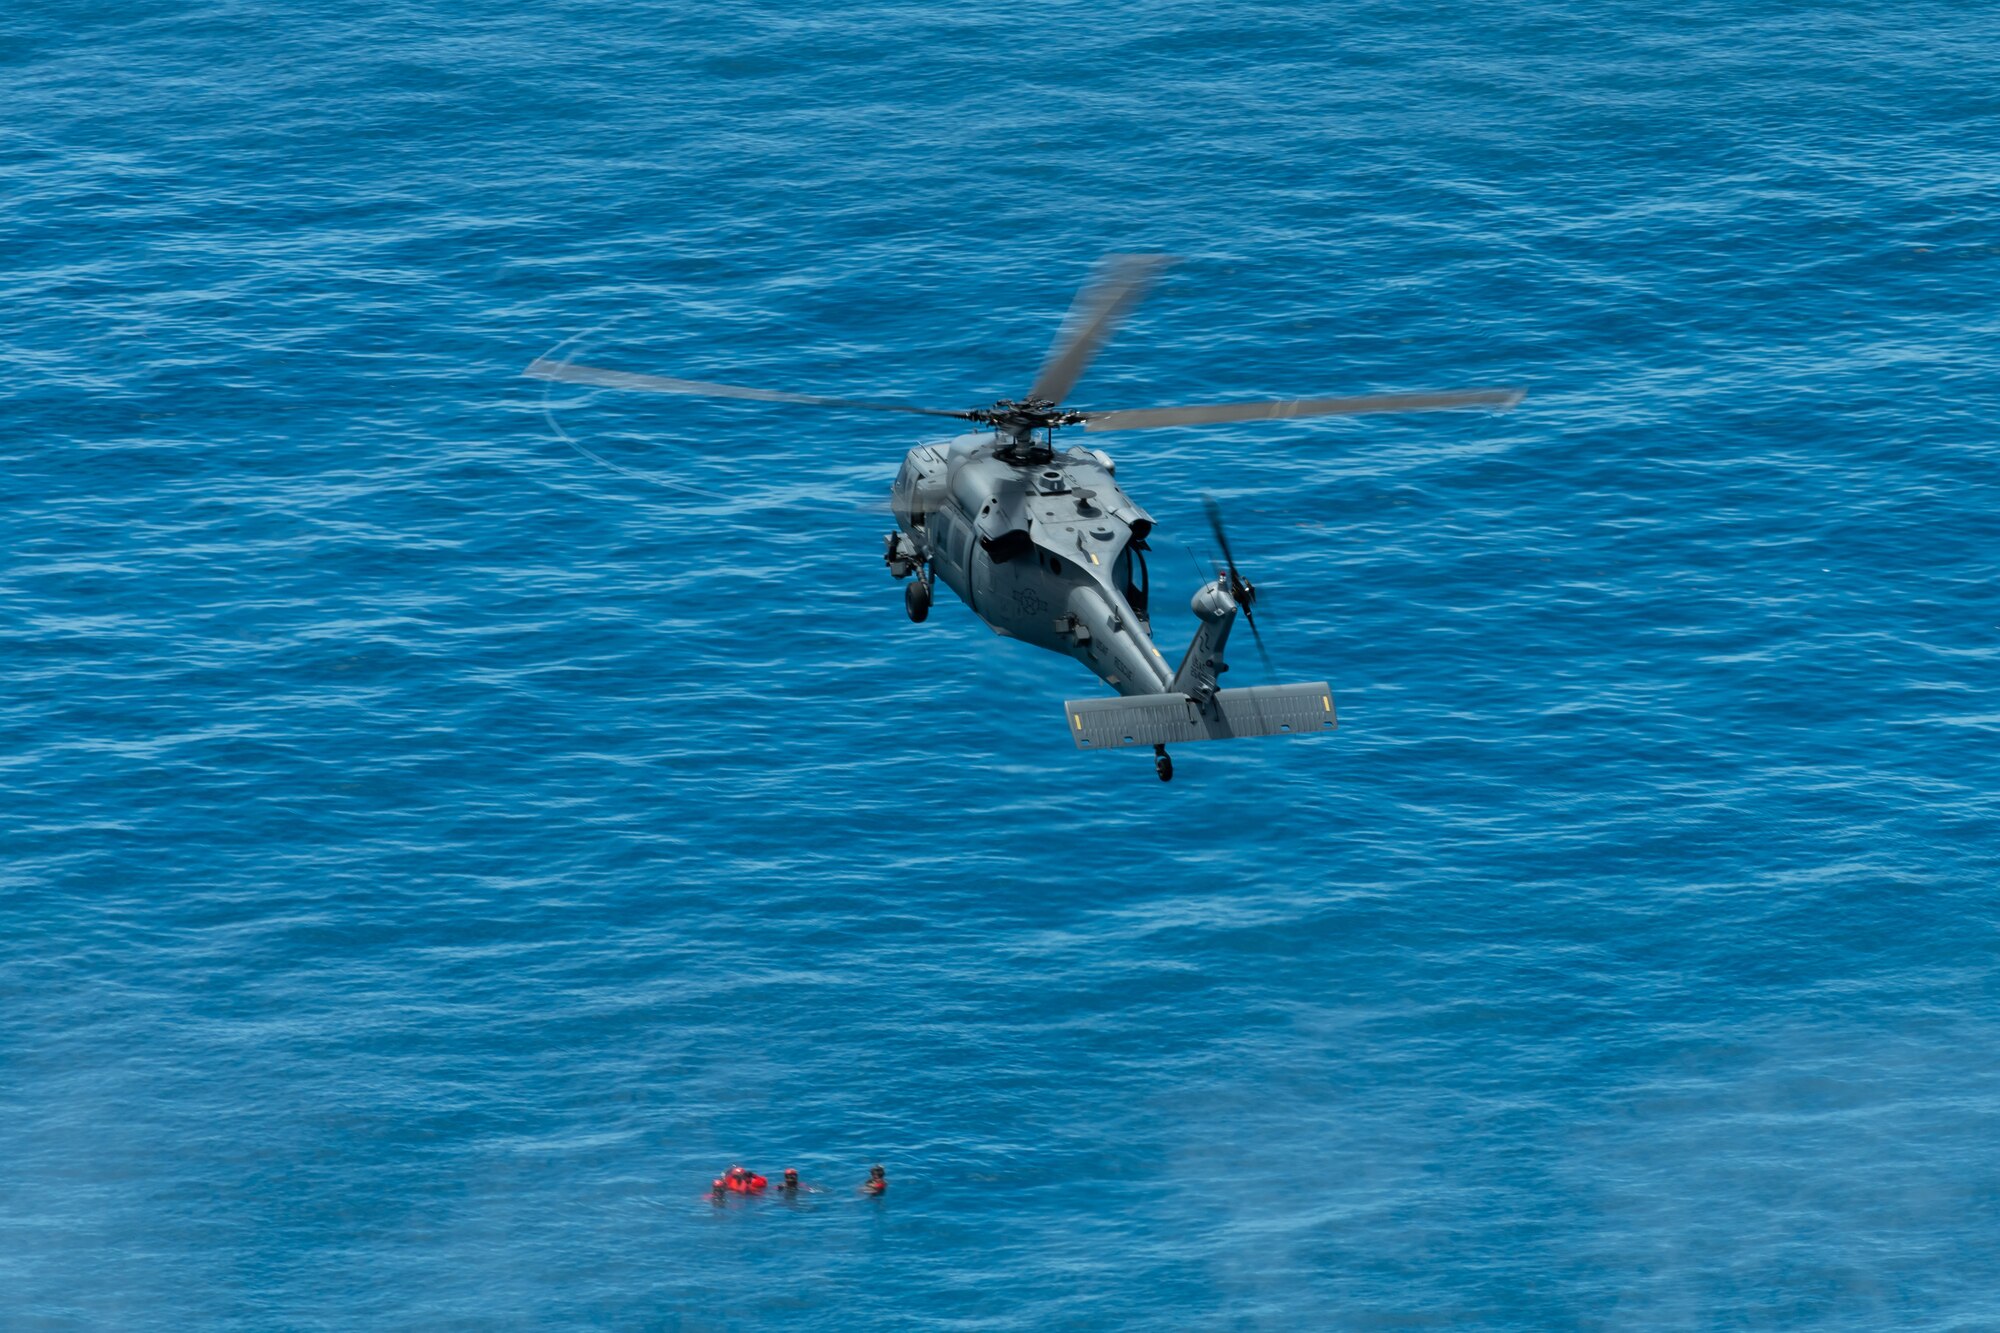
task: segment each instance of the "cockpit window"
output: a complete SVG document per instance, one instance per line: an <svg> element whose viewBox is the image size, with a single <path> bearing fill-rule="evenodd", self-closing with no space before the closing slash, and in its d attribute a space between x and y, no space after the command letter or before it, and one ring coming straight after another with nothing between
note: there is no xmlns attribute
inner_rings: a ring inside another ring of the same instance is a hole
<svg viewBox="0 0 2000 1333"><path fill-rule="evenodd" d="M995 564L1002 564L1025 555L1034 548L1032 538L1026 530L1016 529L1005 532L994 538L981 538L981 544L991 562Z"/></svg>
<svg viewBox="0 0 2000 1333"><path fill-rule="evenodd" d="M1135 612L1143 617L1148 614L1149 578L1143 552L1137 549L1135 544L1128 544L1113 564L1114 583Z"/></svg>

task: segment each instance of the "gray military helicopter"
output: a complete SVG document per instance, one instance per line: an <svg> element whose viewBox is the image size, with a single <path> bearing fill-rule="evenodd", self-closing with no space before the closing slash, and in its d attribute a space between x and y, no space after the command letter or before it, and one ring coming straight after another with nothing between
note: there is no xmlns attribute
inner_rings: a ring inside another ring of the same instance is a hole
<svg viewBox="0 0 2000 1333"><path fill-rule="evenodd" d="M539 358L524 373L533 377L600 387L961 419L982 428L909 449L892 486L890 503L899 529L885 538L884 560L893 578L906 579L905 606L912 622L926 620L938 578L995 632L1073 657L1118 691L1119 697L1066 701L1065 712L1074 742L1080 750L1152 746L1159 779L1172 780L1169 743L1254 736L1323 734L1337 723L1327 683L1221 688L1225 648L1239 611L1264 652L1252 610L1258 593L1237 569L1216 503L1203 499L1224 567L1190 601L1199 626L1176 667L1153 642L1147 553L1155 522L1116 485L1113 460L1099 449L1054 447L1055 431L1076 424L1091 432L1369 413L1511 407L1524 396L1518 389L1488 389L1097 411L1070 410L1060 406L1119 321L1137 304L1169 258L1161 255L1112 255L1078 296L1027 396L961 411L811 395L632 373Z"/></svg>

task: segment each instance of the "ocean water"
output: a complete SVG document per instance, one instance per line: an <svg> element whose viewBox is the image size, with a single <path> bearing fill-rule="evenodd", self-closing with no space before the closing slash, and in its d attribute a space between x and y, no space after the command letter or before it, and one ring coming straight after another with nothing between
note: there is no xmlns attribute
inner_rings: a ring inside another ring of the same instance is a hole
<svg viewBox="0 0 2000 1333"><path fill-rule="evenodd" d="M1212 3L502 4L28 0L0 10L0 540L0 1329L2000 1328L2000 380L2000 11L1985 5ZM885 487L922 421L545 387L518 372L548 350L630 369L963 407L1022 392L1095 257L1126 249L1183 257L1072 395L1084 407L1497 384L1529 389L1521 409L1094 436L1159 523L1156 626L1171 656L1191 629L1205 490L1224 503L1281 677L1333 683L1336 736L1181 748L1170 786L1139 755L1074 752L1059 701L1099 688L1076 664L993 636L949 595L916 627L879 562ZM800 1168L823 1194L714 1208L706 1183L728 1163ZM851 1192L873 1161L893 1182L879 1202Z"/></svg>

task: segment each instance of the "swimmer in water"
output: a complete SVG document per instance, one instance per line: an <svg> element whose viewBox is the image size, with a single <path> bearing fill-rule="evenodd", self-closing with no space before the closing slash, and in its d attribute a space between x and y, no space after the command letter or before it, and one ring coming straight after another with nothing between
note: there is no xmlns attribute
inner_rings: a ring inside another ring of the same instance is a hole
<svg viewBox="0 0 2000 1333"><path fill-rule="evenodd" d="M731 1191L745 1194L762 1192L768 1183L766 1178L738 1165L732 1165L725 1175L725 1185Z"/></svg>
<svg viewBox="0 0 2000 1333"><path fill-rule="evenodd" d="M801 1183L798 1171L794 1168L786 1168L782 1174L779 1190L787 1196L795 1196L801 1193L818 1192L815 1188Z"/></svg>
<svg viewBox="0 0 2000 1333"><path fill-rule="evenodd" d="M710 1197L713 1202L719 1205L726 1201L727 1187L724 1179L719 1177L713 1181Z"/></svg>
<svg viewBox="0 0 2000 1333"><path fill-rule="evenodd" d="M885 1193L887 1185L886 1172L880 1164L871 1167L868 1180L860 1187L862 1193L871 1196L880 1196Z"/></svg>

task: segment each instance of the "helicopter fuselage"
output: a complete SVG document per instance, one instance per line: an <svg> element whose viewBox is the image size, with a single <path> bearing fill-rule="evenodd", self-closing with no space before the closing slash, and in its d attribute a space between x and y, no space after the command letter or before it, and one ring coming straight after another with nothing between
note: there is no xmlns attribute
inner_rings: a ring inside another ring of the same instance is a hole
<svg viewBox="0 0 2000 1333"><path fill-rule="evenodd" d="M898 530L887 535L884 561L893 577L906 580L905 608L912 622L926 620L939 579L995 632L1074 658L1115 689L1120 697L1064 700L1071 736L1079 750L1152 746L1159 778L1172 780L1168 743L1261 736L1319 734L1336 726L1330 687L1323 681L1221 688L1224 648L1240 611L1270 672L1254 612L1258 592L1237 568L1215 498L1201 497L1221 561L1215 578L1197 589L1188 606L1199 623L1179 666L1172 668L1152 638L1152 597L1146 558L1153 520L1118 487L1111 458L1094 448L1054 449L1057 430L1123 431L1392 412L1511 407L1523 397L1519 388L1407 392L1193 404L1114 410L1079 410L1065 401L1103 345L1170 260L1161 254L1108 255L1076 300L1026 394L970 408L953 409L648 374L540 357L525 369L533 377L575 385L973 422L985 429L922 444L908 452L891 491Z"/></svg>
<svg viewBox="0 0 2000 1333"><path fill-rule="evenodd" d="M909 451L894 483L891 502L901 534L891 534L886 559L898 576L927 569L997 633L1073 657L1123 695L1213 692L1222 664L1222 648L1238 608L1220 579L1197 592L1192 609L1203 623L1181 664L1170 663L1152 640L1150 579L1146 558L1153 519L1115 483L1113 462L1099 450L1024 450L1002 433L975 433L921 445Z"/></svg>

